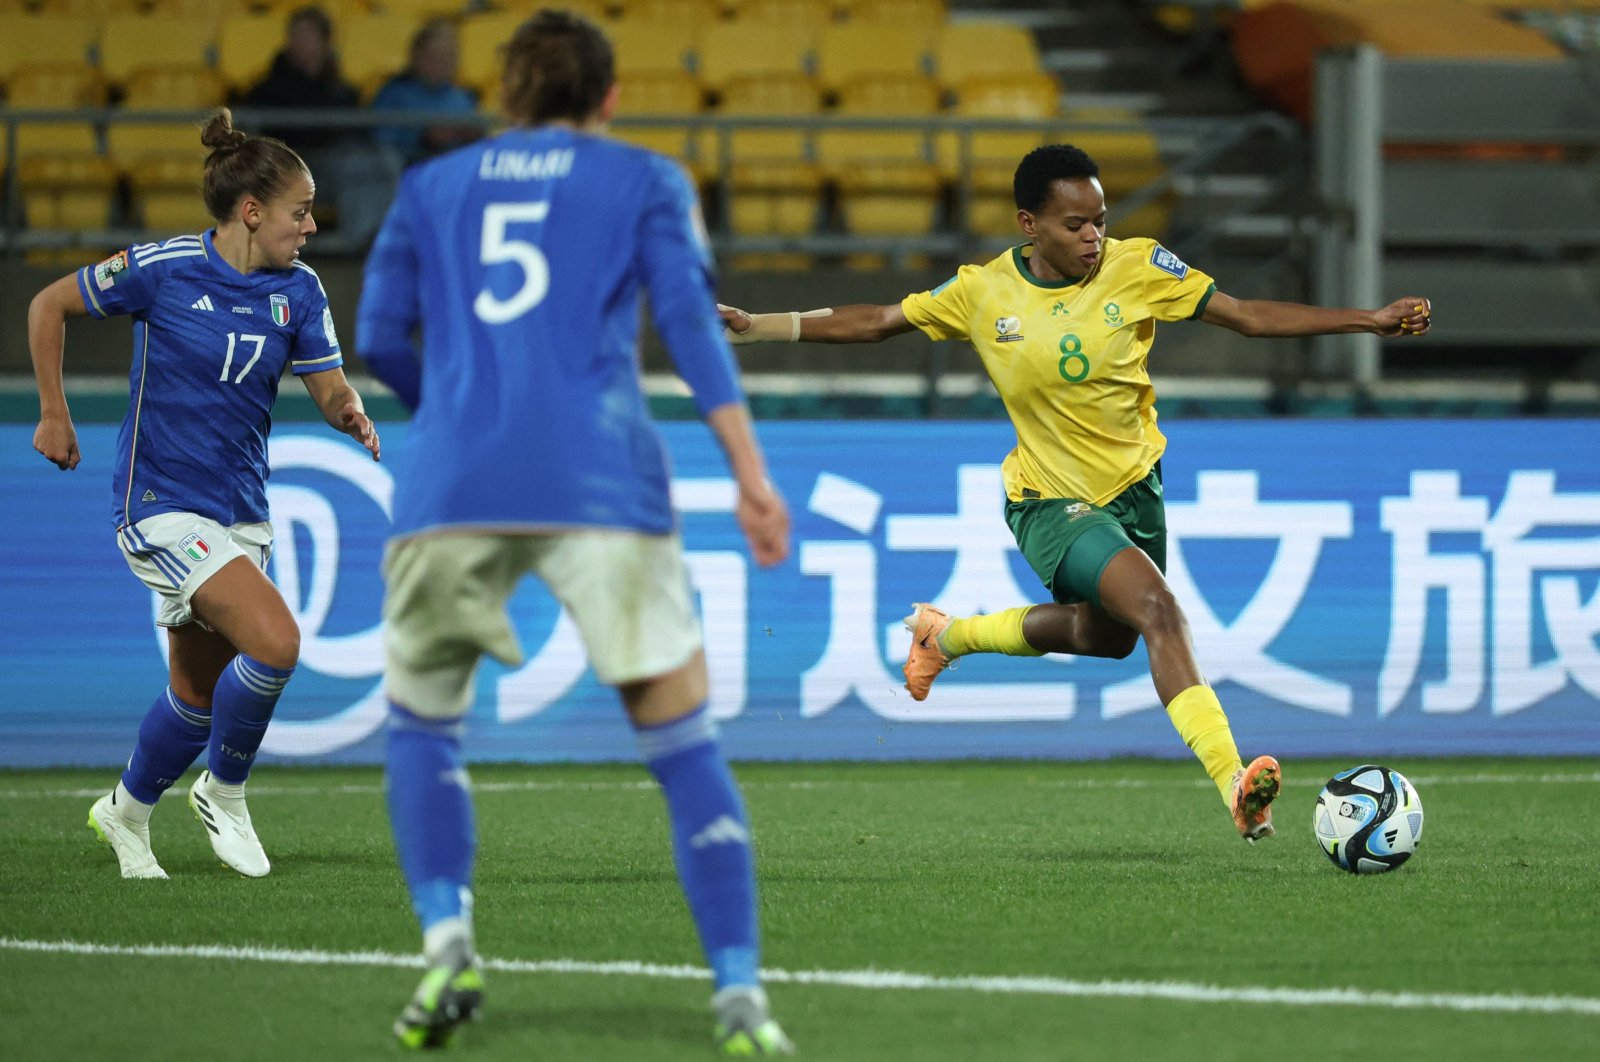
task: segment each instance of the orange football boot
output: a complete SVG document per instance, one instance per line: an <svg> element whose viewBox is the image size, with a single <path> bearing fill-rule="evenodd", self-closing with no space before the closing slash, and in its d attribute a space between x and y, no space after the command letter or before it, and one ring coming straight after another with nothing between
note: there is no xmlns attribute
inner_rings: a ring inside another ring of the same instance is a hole
<svg viewBox="0 0 1600 1062"><path fill-rule="evenodd" d="M1249 843L1275 834L1270 807L1281 789L1281 769L1276 758L1264 755L1258 757L1236 774L1233 780L1230 808L1233 819L1242 837Z"/></svg>
<svg viewBox="0 0 1600 1062"><path fill-rule="evenodd" d="M952 623L952 617L926 603L916 603L912 614L903 619L904 627L913 634L908 657L903 669L906 680L905 685L915 700L920 702L926 699L935 678L952 663L953 659L939 646L938 637Z"/></svg>

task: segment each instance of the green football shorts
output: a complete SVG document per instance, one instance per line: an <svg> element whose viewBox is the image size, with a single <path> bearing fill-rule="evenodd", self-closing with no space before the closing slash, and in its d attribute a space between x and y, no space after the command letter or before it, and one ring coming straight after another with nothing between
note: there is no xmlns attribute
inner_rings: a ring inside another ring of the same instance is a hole
<svg viewBox="0 0 1600 1062"><path fill-rule="evenodd" d="M1105 505L1097 507L1075 499L1028 499L1006 502L1005 516L1021 551L1056 603L1068 604L1088 601L1100 608L1099 580L1113 556L1132 545L1144 551L1165 574L1167 534L1159 460L1146 478L1127 488Z"/></svg>

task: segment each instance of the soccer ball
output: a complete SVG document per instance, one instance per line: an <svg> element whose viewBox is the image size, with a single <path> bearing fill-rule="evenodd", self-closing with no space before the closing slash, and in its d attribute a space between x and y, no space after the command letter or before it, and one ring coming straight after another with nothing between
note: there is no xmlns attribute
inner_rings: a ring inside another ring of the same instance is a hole
<svg viewBox="0 0 1600 1062"><path fill-rule="evenodd" d="M1318 797L1314 814L1314 830L1319 843L1332 862L1341 869L1358 874L1383 873L1408 861L1421 839L1424 815L1419 796L1408 780L1397 771L1376 764L1363 764L1341 772L1328 781Z"/></svg>

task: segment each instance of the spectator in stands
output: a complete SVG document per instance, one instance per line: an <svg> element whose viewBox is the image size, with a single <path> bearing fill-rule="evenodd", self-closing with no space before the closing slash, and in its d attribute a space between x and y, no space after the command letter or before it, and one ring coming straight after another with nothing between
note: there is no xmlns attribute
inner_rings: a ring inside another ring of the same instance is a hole
<svg viewBox="0 0 1600 1062"><path fill-rule="evenodd" d="M374 111L425 111L448 112L470 115L475 112L475 99L471 92L456 82L459 63L459 39L451 20L441 18L429 21L417 32L411 43L409 65L380 89L370 105ZM390 126L377 129L377 138L395 150L408 165L479 138L480 128L473 124L443 124L425 126Z"/></svg>
<svg viewBox="0 0 1600 1062"><path fill-rule="evenodd" d="M333 204L341 243L363 247L376 232L395 189L401 164L397 155L363 129L297 125L274 128L265 134L285 141L299 153L318 176L323 201ZM315 5L294 10L287 20L285 42L266 77L246 92L240 101L246 107L349 110L359 107L359 92L341 77L333 46L333 25L327 13Z"/></svg>

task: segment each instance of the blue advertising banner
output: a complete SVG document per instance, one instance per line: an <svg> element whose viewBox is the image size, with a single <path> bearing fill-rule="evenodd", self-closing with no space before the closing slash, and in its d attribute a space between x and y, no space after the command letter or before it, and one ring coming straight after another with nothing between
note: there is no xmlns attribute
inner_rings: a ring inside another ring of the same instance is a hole
<svg viewBox="0 0 1600 1062"><path fill-rule="evenodd" d="M1600 425L1576 421L1295 421L1172 422L1164 472L1171 537L1169 579L1187 613L1202 665L1218 690L1245 755L1600 754ZM956 613L998 610L1046 598L1002 520L999 463L1014 441L1003 423L772 422L762 428L774 475L796 518L793 556L767 571L751 563L732 516L733 488L707 431L695 422L665 424L692 575L700 595L716 713L732 757L747 759L1187 756L1158 702L1141 648L1129 659L965 657L919 705L900 686L907 636L898 621L918 599ZM63 474L32 453L28 426L0 426L0 489L9 517L0 523L0 766L119 765L127 757L140 717L165 684L164 637L153 625L153 597L127 571L111 534L109 484L115 428L81 429L82 466ZM324 427L289 423L273 435L270 496L277 539L270 571L302 626L302 660L265 740L270 755L299 762L377 762L383 712L379 566L393 481L410 461L404 425L387 425L383 465ZM511 601L527 662L513 671L485 662L465 747L471 760L630 761L635 747L614 697L587 669L576 627L532 580Z"/></svg>

